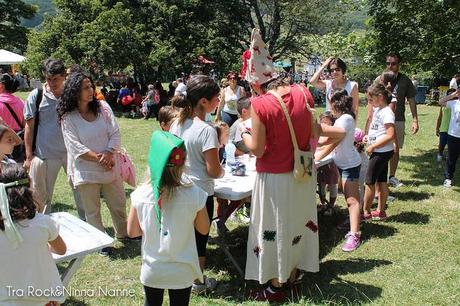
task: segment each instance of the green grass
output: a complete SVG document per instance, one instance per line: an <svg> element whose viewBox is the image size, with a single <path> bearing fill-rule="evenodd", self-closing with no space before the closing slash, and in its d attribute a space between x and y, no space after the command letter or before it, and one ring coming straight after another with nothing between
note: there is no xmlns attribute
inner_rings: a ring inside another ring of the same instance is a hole
<svg viewBox="0 0 460 306"><path fill-rule="evenodd" d="M389 204L388 213L389 217L386 222L365 224L362 228L364 243L359 249L350 254L340 251L344 233L337 231L334 226L345 217L345 203L340 197L341 215L333 217L320 217L320 254L321 264L319 273L306 275L302 284L303 297L290 305L368 304L373 305L458 305L460 288L460 213L460 175L458 170L452 189L445 189L441 186L443 181L443 166L435 161L437 139L434 135L434 128L438 107L419 106L420 131L416 136L407 135L397 176L402 180L404 186L391 192L398 200ZM71 297L64 305L143 305L143 291L139 280L140 266L140 244L135 242L124 244L117 241L115 254L110 257L88 255L70 284L72 289L89 289L101 286L116 289L135 289L135 297ZM192 296L191 305L264 305L244 300L244 295L248 288L255 287L254 283L245 284L212 237L209 244L206 275L218 278L219 283L217 290L206 296ZM139 181L143 179L146 166L146 157L151 132L159 126L153 121L119 118L122 132L122 143L134 160ZM231 250L244 267L247 232L246 224L229 223L233 230L230 235ZM62 172L56 185L53 210L65 210L76 214L71 193ZM104 206L103 213L104 223L112 234L111 222L108 211ZM361 106L360 122L362 128L365 111ZM127 193L131 192L132 188L127 188ZM216 236L213 228L212 236Z"/></svg>

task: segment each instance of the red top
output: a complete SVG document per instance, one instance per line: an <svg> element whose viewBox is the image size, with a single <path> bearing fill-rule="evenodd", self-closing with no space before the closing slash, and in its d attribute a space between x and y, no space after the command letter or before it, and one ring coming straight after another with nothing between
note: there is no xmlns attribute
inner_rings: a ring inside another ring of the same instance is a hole
<svg viewBox="0 0 460 306"><path fill-rule="evenodd" d="M292 171L294 166L293 146L287 121L284 113L275 96L268 93L267 94L257 97L251 99L252 108L256 112L266 129L266 142L265 151L262 157L256 160L256 172L279 173L284 173ZM308 149L311 132L311 123L312 117L306 107L303 93L297 85L291 85L291 91L282 97L290 115L295 132L297 141L300 149L304 151ZM301 85L307 97L308 102L312 109L314 105L313 99L308 89Z"/></svg>

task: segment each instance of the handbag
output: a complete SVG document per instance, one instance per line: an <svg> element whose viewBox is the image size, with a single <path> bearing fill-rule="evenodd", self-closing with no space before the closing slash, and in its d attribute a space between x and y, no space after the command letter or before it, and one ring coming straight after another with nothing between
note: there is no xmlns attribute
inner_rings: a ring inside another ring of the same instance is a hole
<svg viewBox="0 0 460 306"><path fill-rule="evenodd" d="M298 182L308 182L313 174L314 168L313 166L314 162L314 155L311 150L307 151L303 151L299 149L291 119L286 106L281 97L276 91L269 91L277 100L282 108L288 124L289 129L294 150L294 167L293 171L294 179ZM312 112L309 108L308 102L304 93L305 102L307 106L307 111ZM312 122L313 120L313 115L311 112L312 116ZM314 132L312 129L312 133Z"/></svg>
<svg viewBox="0 0 460 306"><path fill-rule="evenodd" d="M124 182L125 182L131 186L134 187L136 186L136 175L135 168L131 159L129 155L126 150L123 148L116 152L116 163L119 169L119 173Z"/></svg>

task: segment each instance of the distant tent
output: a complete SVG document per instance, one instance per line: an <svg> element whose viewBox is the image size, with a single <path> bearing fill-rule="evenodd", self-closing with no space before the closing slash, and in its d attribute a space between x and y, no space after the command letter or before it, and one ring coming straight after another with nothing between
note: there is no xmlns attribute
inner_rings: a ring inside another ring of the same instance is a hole
<svg viewBox="0 0 460 306"><path fill-rule="evenodd" d="M3 49L0 49L0 65L12 65L17 64L25 60L25 57Z"/></svg>

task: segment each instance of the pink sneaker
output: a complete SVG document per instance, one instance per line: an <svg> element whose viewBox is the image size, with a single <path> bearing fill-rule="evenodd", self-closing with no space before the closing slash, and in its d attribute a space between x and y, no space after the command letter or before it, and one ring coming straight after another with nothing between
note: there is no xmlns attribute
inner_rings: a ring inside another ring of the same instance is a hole
<svg viewBox="0 0 460 306"><path fill-rule="evenodd" d="M346 252L351 252L355 250L359 247L361 243L360 234L354 233L349 232L345 237L345 242L342 247L342 250Z"/></svg>
<svg viewBox="0 0 460 306"><path fill-rule="evenodd" d="M372 220L375 221L382 221L386 220L387 216L384 210L383 212L382 212L375 210L371 212Z"/></svg>

